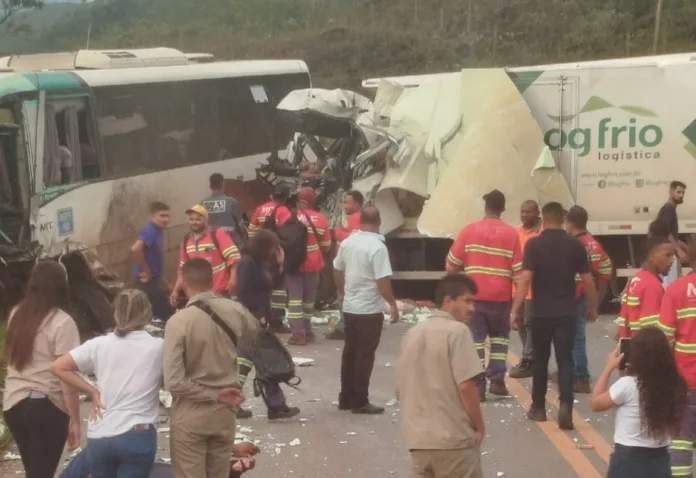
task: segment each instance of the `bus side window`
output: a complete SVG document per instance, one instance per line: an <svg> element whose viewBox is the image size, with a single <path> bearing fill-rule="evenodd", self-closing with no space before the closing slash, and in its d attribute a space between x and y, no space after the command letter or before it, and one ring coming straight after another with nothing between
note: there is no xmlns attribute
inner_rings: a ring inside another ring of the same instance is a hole
<svg viewBox="0 0 696 478"><path fill-rule="evenodd" d="M44 186L51 187L99 178L100 174L98 157L95 137L90 115L90 110L86 97L72 98L48 99L46 107L46 127L44 153Z"/></svg>

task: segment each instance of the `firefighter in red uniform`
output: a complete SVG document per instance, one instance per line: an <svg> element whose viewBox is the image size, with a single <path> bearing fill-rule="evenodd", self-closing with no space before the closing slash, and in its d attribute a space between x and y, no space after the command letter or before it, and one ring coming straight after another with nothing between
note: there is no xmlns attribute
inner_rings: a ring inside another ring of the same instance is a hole
<svg viewBox="0 0 696 478"><path fill-rule="evenodd" d="M647 258L643 266L627 286L620 316L624 319L620 325L619 337L629 337L635 332L644 327L658 325L661 304L664 293L661 275L666 275L669 271L675 258L675 248L667 237L650 237L647 242Z"/></svg>
<svg viewBox="0 0 696 478"><path fill-rule="evenodd" d="M360 224L361 212L364 202L364 197L362 193L356 190L346 192L343 198L343 207L346 217L342 224L334 228L334 235L336 242L335 252L337 253L339 247L342 241L355 231L360 230ZM343 314L341 310L339 321L336 326L335 329L325 335L327 339L336 340L345 340L345 323Z"/></svg>
<svg viewBox="0 0 696 478"><path fill-rule="evenodd" d="M689 242L688 253L690 265L692 272L674 281L667 287L662 302L660 313L659 327L674 344L675 359L680 372L686 381L689 388L689 410L688 417L677 437L672 437L670 448L672 471L672 477L693 477L693 451L696 440L696 241L692 238Z"/></svg>
<svg viewBox="0 0 696 478"><path fill-rule="evenodd" d="M450 250L446 260L446 272L451 274L463 271L477 282L478 291L475 311L469 323L480 360L485 361L485 339L490 337L490 357L486 375L479 380L479 392L481 400L485 402L486 378L490 380L490 394L507 396L508 392L504 379L505 375L510 329L510 314L513 280L520 274L522 257L519 236L515 228L499 218L505 209L505 196L499 190L494 190L484 196L486 217L464 227L460 232Z"/></svg>
<svg viewBox="0 0 696 478"><path fill-rule="evenodd" d="M588 213L583 207L577 205L570 208L566 216L566 229L569 234L577 238L584 244L587 251L591 272L596 284L598 295L604 290L612 276L612 262L602 245L587 231ZM588 306L588 302L584 292L584 286L580 276L576 275L576 285L577 317L573 351L573 355L575 366L575 375L574 392L587 394L591 393L590 378L586 345L586 330Z"/></svg>
<svg viewBox="0 0 696 478"><path fill-rule="evenodd" d="M265 227L269 218L274 215L277 223L280 223L290 217L290 208L286 205L290 195L290 191L287 185L281 183L276 185L270 200L260 205L255 211L250 221L248 232L249 238L253 237L258 230ZM284 325L283 321L287 304L287 292L280 276L274 286L271 299L272 318L269 324L269 329L276 333L291 333L290 329Z"/></svg>

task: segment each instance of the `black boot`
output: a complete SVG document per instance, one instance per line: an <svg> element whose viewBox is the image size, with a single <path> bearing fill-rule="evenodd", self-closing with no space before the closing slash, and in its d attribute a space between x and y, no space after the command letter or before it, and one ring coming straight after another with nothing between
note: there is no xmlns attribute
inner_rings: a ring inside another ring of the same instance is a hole
<svg viewBox="0 0 696 478"><path fill-rule="evenodd" d="M293 417L299 414L301 410L297 407L288 407L288 405L284 403L284 404L273 407L269 407L268 412L268 419L271 420L288 419Z"/></svg>
<svg viewBox="0 0 696 478"><path fill-rule="evenodd" d="M533 373L532 365L531 361L527 360L522 360L518 365L509 370L509 376L512 378L519 379L532 377Z"/></svg>
<svg viewBox="0 0 696 478"><path fill-rule="evenodd" d="M572 409L572 405L561 403L559 408L558 419L558 424L560 429L565 430L572 430L574 429Z"/></svg>

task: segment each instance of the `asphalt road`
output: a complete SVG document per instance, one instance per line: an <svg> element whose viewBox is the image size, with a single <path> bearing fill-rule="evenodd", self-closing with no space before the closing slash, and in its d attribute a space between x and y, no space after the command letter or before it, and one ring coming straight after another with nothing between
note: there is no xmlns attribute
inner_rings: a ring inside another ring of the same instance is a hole
<svg viewBox="0 0 696 478"><path fill-rule="evenodd" d="M247 405L255 414L254 418L238 422L238 433L258 443L262 450L257 469L249 473L249 477L331 478L409 476L410 461L400 436L398 404L394 400L394 382L400 339L410 325L398 324L385 327L372 378L371 399L375 404L386 405L387 412L380 416L359 416L339 411L336 406L338 388L341 342L321 339L310 347L291 347L294 356L315 359L314 365L299 368L302 383L299 390L287 389L288 401L303 410L297 418L284 422L268 422L261 399L249 398ZM530 400L531 379L517 380L507 378L512 397L487 402L483 405L488 432L482 448L485 477L532 478L598 478L604 476L611 451L613 428L613 413L591 413L588 395L576 397L575 431L568 433L559 430L555 421L558 396L553 386L549 394L549 423L537 424L525 420L525 409ZM616 328L611 322L612 317L604 316L599 322L588 327L588 348L592 374L598 374L614 344L612 338ZM0 477L21 476L21 462L14 460L0 464ZM168 460L168 423L160 423L160 459ZM511 342L510 363L515 364L521 349L516 333Z"/></svg>

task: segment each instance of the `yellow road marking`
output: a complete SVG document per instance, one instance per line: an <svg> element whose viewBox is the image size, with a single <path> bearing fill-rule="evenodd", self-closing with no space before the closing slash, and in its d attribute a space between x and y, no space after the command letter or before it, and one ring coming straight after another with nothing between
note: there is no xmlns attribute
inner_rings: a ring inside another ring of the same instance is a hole
<svg viewBox="0 0 696 478"><path fill-rule="evenodd" d="M590 445L592 445L594 449L604 462L608 463L610 456L613 451L612 447L589 423L585 422L585 419L574 407L573 416L574 425L581 437ZM547 393L547 399L554 407L558 408L560 404L559 399L559 394L550 386ZM519 358L512 352L508 350L508 356L509 362L519 363ZM506 377L510 380L516 380L509 377Z"/></svg>
<svg viewBox="0 0 696 478"><path fill-rule="evenodd" d="M561 455L577 474L580 478L602 478L602 476L585 455L576 445L566 432L559 429L555 421L548 421L546 422L535 422L552 443ZM527 409L531 404L531 396L524 386L520 382L515 379L508 379L508 388L516 395L519 402Z"/></svg>

